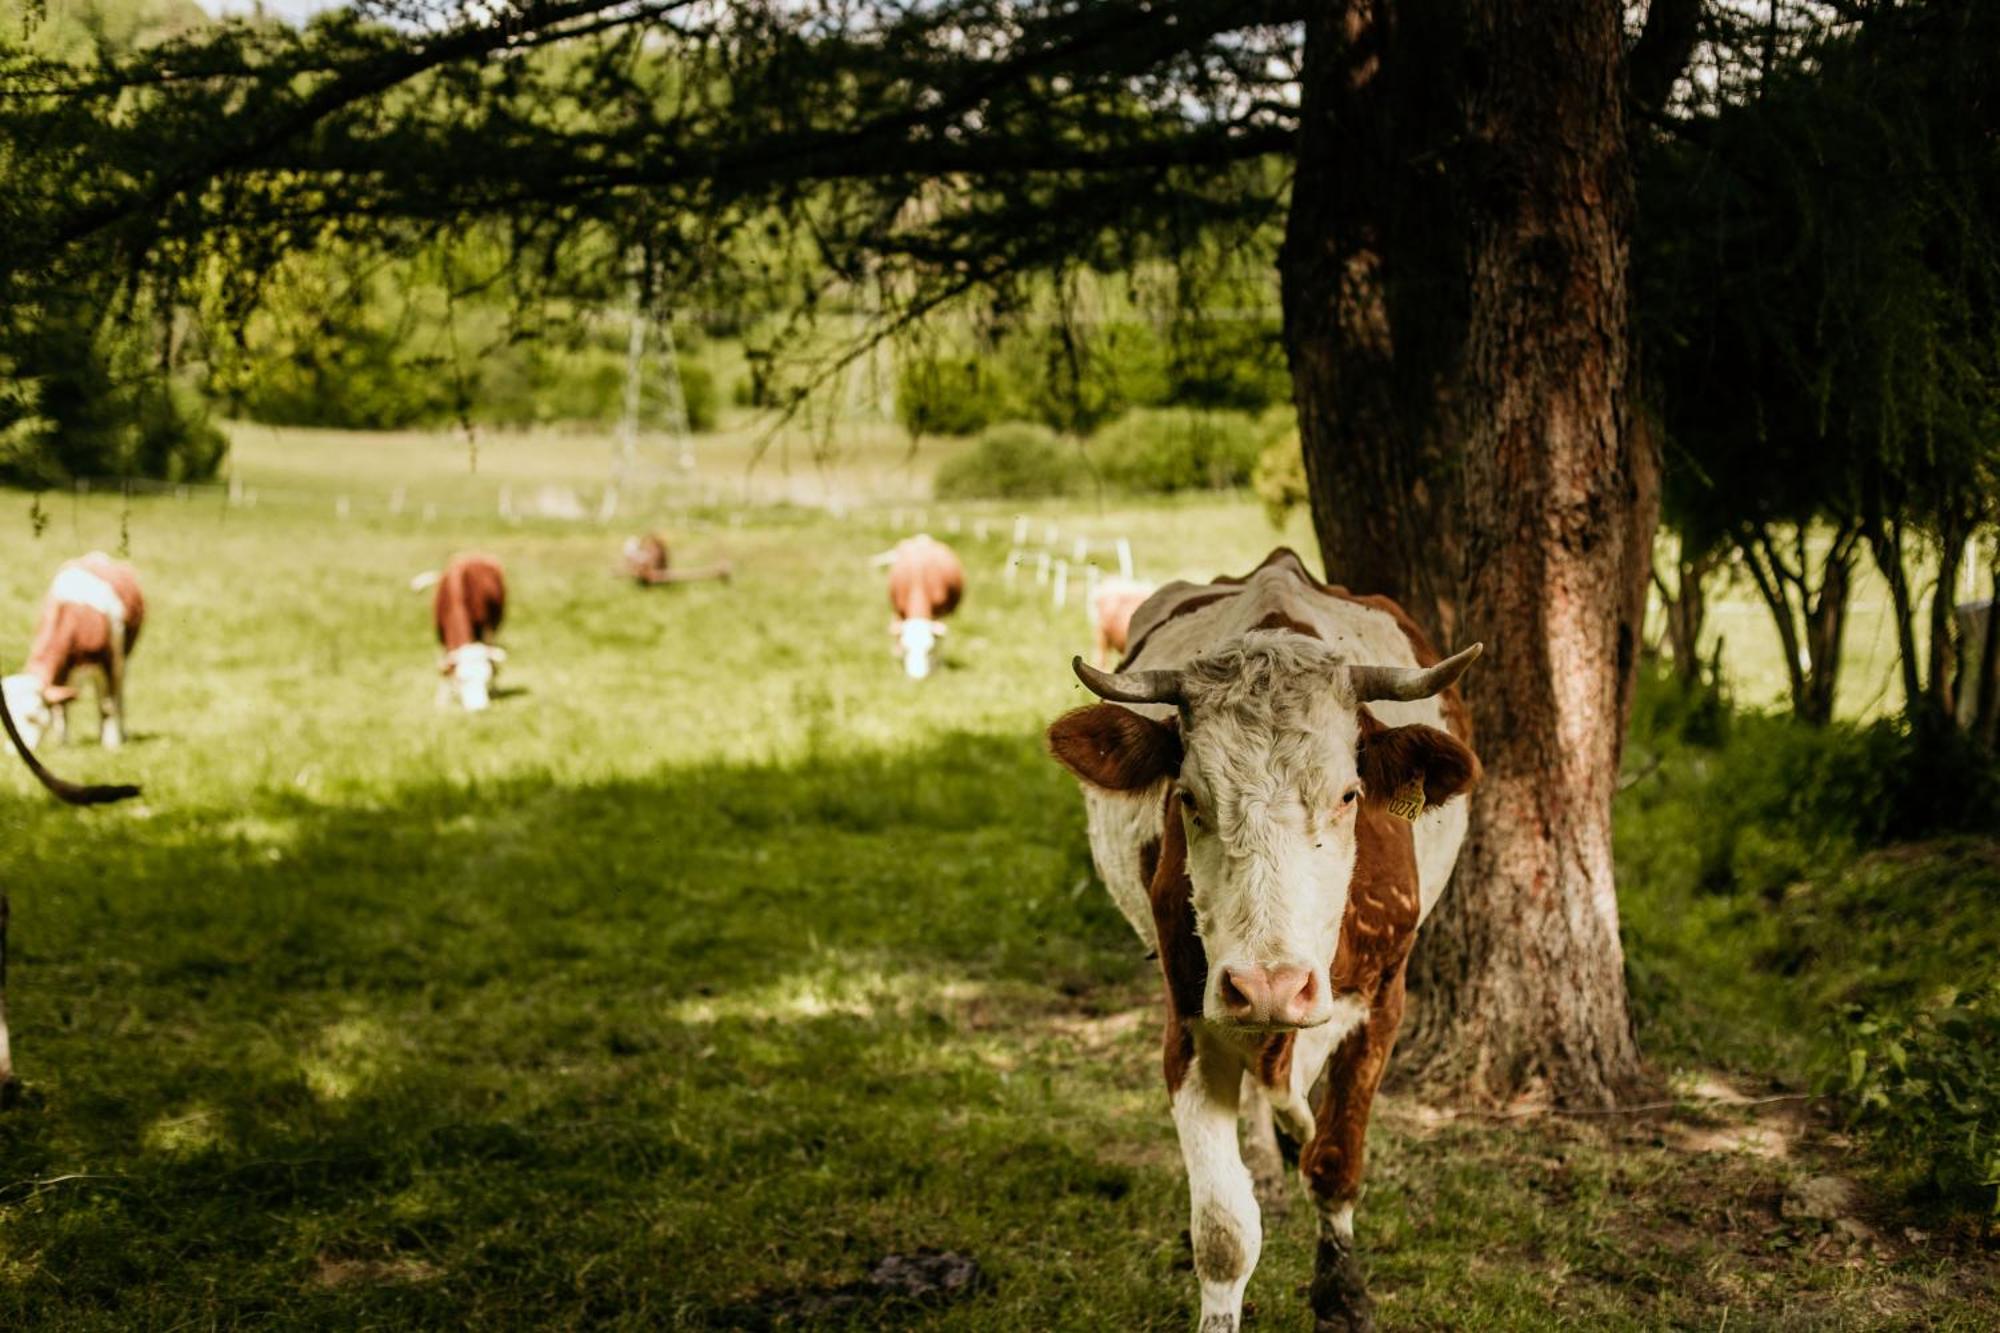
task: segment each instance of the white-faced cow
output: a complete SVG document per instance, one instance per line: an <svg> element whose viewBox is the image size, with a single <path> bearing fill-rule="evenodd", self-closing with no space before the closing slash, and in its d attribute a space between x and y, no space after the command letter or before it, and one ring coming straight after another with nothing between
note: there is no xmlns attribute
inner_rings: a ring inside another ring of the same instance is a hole
<svg viewBox="0 0 2000 1333"><path fill-rule="evenodd" d="M946 630L942 620L956 609L964 592L964 566L951 548L923 533L900 542L889 555L889 594L894 613L891 624L894 649L910 679L922 679L929 674L935 645Z"/></svg>
<svg viewBox="0 0 2000 1333"><path fill-rule="evenodd" d="M76 683L89 678L96 682L102 745L113 749L122 743L126 726L124 688L127 661L137 642L144 618L144 602L133 567L98 551L62 564L43 601L28 657L21 671L0 682L8 708L26 745L33 748L51 731L60 740L66 736L68 705L79 696Z"/></svg>
<svg viewBox="0 0 2000 1333"><path fill-rule="evenodd" d="M476 713L489 707L491 686L506 652L491 641L505 617L506 591L503 568L497 558L480 554L461 554L453 558L442 572L418 576L411 586L421 588L435 582L434 617L437 636L442 649L440 701L454 691L463 707Z"/></svg>
<svg viewBox="0 0 2000 1333"><path fill-rule="evenodd" d="M1093 631L1095 664L1101 668L1107 667L1128 649L1130 623L1135 613L1155 591L1155 585L1121 577L1107 578L1099 584L1089 604L1089 616Z"/></svg>
<svg viewBox="0 0 2000 1333"><path fill-rule="evenodd" d="M1239 1110L1251 1118L1254 1159L1272 1160L1276 1145L1253 1142L1271 1120L1302 1148L1299 1167L1320 1219L1312 1302L1322 1330L1368 1328L1371 1312L1352 1244L1368 1113L1403 1012L1405 966L1417 929L1445 887L1467 824L1463 792L1479 777L1465 711L1453 687L1479 646L1442 661L1395 603L1319 583L1290 550L1277 550L1248 578L1166 585L1133 617L1131 649L1118 675L1074 663L1077 674L1105 702L1065 714L1048 732L1052 754L1083 781L1093 857L1117 904L1160 959L1166 987L1165 1075L1190 1187L1192 1244L1204 1333L1234 1333L1262 1241L1257 1194L1237 1139ZM1308 1095L1324 1070L1325 1088L1315 1107Z"/></svg>

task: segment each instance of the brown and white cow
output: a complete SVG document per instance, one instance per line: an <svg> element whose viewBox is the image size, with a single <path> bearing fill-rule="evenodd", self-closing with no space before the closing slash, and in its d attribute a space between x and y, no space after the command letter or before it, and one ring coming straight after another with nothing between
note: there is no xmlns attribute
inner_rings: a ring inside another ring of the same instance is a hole
<svg viewBox="0 0 2000 1333"><path fill-rule="evenodd" d="M1155 585L1115 576L1099 583L1089 603L1089 616L1093 631L1095 664L1101 668L1107 667L1128 649L1130 623L1134 614L1154 593Z"/></svg>
<svg viewBox="0 0 2000 1333"><path fill-rule="evenodd" d="M1066 713L1048 731L1052 754L1082 780L1094 860L1116 903L1160 960L1166 988L1165 1075L1190 1187L1192 1244L1204 1333L1234 1333L1262 1243L1257 1195L1237 1139L1238 1112L1301 1143L1300 1170L1320 1220L1312 1303L1321 1329L1368 1328L1371 1310L1352 1247L1367 1116L1403 1012L1405 966L1417 929L1444 889L1467 825L1463 793L1480 775L1454 682L1479 652L1478 644L1443 662L1395 603L1319 583L1290 550L1278 550L1247 578L1166 585L1133 617L1131 650L1117 675L1073 663L1079 678L1105 702ZM1315 1107L1308 1094L1324 1070L1326 1088ZM1270 1161L1277 1145L1252 1143Z"/></svg>
<svg viewBox="0 0 2000 1333"><path fill-rule="evenodd" d="M414 589L436 584L433 606L436 631L442 650L440 702L454 689L465 710L477 713L490 705L490 687L507 653L491 641L505 614L506 592L503 568L497 558L481 554L461 554L454 557L441 573L421 575L411 583Z"/></svg>
<svg viewBox="0 0 2000 1333"><path fill-rule="evenodd" d="M930 674L932 652L938 639L946 632L943 619L957 608L964 592L964 569L953 549L923 533L900 542L889 554L889 596L894 613L891 624L895 652L910 679L921 679Z"/></svg>
<svg viewBox="0 0 2000 1333"><path fill-rule="evenodd" d="M97 685L101 743L109 749L121 745L126 727L124 688L127 661L135 646L144 620L144 601L133 567L100 551L62 564L44 599L28 656L21 671L0 681L7 706L27 746L34 748L49 731L62 740L66 735L68 706L80 693L72 680L94 679Z"/></svg>

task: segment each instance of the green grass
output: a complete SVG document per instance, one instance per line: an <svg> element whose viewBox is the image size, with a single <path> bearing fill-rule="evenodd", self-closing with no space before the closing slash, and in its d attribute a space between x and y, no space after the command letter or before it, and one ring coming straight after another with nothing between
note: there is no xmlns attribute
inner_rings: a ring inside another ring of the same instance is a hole
<svg viewBox="0 0 2000 1333"><path fill-rule="evenodd" d="M36 537L26 496L0 502L0 600L23 636L53 565L90 546L126 547L147 582L149 618L130 681L134 743L114 756L77 744L54 756L66 775L144 781L144 803L85 814L53 807L17 771L0 803L13 926L9 1004L27 1103L0 1116L0 1328L358 1327L758 1327L800 1292L857 1280L881 1255L932 1246L972 1254L989 1277L978 1296L938 1311L865 1308L821 1322L947 1329L1183 1329L1193 1308L1179 1162L1158 1081L1153 972L1091 875L1072 784L1040 755L1038 728L1081 695L1062 664L1088 641L1080 606L1055 614L1029 575L1011 590L999 578L1011 509L958 509L973 582L936 676L913 687L889 657L886 596L867 558L899 534L885 515L669 508L683 558L734 560L736 581L641 592L611 576L621 524L501 523L478 488L592 482L602 441L488 441L475 478L449 440L241 431L236 468L260 502L51 497ZM1747 1108L1600 1123L1457 1121L1394 1097L1380 1117L1361 1231L1386 1327L1647 1328L1753 1328L1976 1327L1990 1321L1992 1266L1896 1239L1854 1251L1779 1206L1787 1183L1838 1152L1816 1121L1783 1122L1787 1158L1715 1145L1767 1123ZM405 582L465 546L499 553L513 582L502 700L482 718L437 711L427 605ZM1274 541L1254 502L1210 498L1163 506L1034 508L1071 536L1129 536L1149 577L1245 569ZM1300 1209L1275 1222L1252 1293L1260 1328L1303 1328L1311 1227ZM408 486L405 514L331 502ZM872 462L835 480L869 494Z"/></svg>

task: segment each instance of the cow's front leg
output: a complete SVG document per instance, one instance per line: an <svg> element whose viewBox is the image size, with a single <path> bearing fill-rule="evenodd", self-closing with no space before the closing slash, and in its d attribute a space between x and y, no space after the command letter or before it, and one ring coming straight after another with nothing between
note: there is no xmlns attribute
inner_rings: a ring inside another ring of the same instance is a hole
<svg viewBox="0 0 2000 1333"><path fill-rule="evenodd" d="M1301 1155L1301 1168L1318 1214L1319 1232L1311 1294L1317 1333L1359 1333L1373 1328L1372 1305L1355 1251L1354 1206L1360 1192L1366 1130L1372 1104L1403 1013L1404 985L1401 970L1385 981L1367 1019L1336 1046L1327 1065L1325 1092L1319 1107L1314 1138Z"/></svg>
<svg viewBox="0 0 2000 1333"><path fill-rule="evenodd" d="M1237 1119L1244 1065L1237 1053L1197 1036L1192 1063L1173 1095L1173 1112L1190 1189L1190 1232L1194 1266L1200 1285L1201 1333L1237 1333L1244 1291L1261 1251L1261 1225L1251 1176L1243 1161L1237 1139Z"/></svg>

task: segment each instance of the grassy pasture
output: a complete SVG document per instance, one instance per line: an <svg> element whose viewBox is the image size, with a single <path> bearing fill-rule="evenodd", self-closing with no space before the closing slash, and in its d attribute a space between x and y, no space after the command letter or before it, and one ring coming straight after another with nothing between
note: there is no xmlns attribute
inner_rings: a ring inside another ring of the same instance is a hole
<svg viewBox="0 0 2000 1333"><path fill-rule="evenodd" d="M1001 584L1009 509L985 543L960 536L974 581L932 681L906 683L889 657L885 597L867 558L897 536L882 508L842 518L798 508L672 510L681 559L731 558L735 582L639 591L610 576L619 538L642 523L501 522L496 488L596 484L610 449L602 439L486 441L475 476L450 440L242 431L235 467L259 500L70 498L0 500L0 598L23 636L53 565L89 547L127 548L148 582L149 618L129 690L135 742L115 757L75 744L57 756L66 774L143 780L145 803L85 814L52 808L17 771L0 796L14 924L10 1006L27 1103L0 1116L0 1327L654 1327L1186 1328L1193 1305L1178 1158L1158 1084L1153 972L1091 876L1072 785L1039 754L1038 728L1081 696L1061 664L1088 641L1079 602L1057 616L1031 578ZM1983 1327L1993 1276L1896 1236L1854 1246L1787 1205L1789 1185L1838 1161L1840 1143L1795 1107L1721 1106L1608 1122L1463 1120L1393 1097L1380 1114L1361 1234L1387 1327ZM503 699L478 719L436 710L427 602L406 580L466 546L500 554L513 583ZM1274 540L1253 504L1220 501L1034 511L1065 534L1129 535L1147 576L1245 569ZM932 1247L971 1254L987 1275L978 1295L939 1310L812 1304L886 1255ZM1300 1208L1270 1222L1252 1327L1303 1327L1311 1225ZM883 435L847 470L819 475L847 499L899 500L899 444ZM390 516L377 497L402 484L408 507Z"/></svg>

